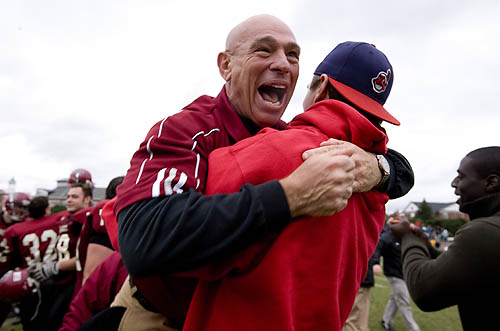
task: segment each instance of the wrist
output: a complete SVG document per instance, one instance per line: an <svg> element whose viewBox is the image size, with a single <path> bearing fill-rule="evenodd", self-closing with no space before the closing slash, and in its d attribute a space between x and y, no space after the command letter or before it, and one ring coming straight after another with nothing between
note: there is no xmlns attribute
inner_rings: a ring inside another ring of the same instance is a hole
<svg viewBox="0 0 500 331"><path fill-rule="evenodd" d="M279 181L285 195L288 205L290 213L291 218L297 217L297 216L301 215L300 209L300 205L301 199L297 198L296 190L294 187L293 181L288 178L290 177L287 177L280 180Z"/></svg>
<svg viewBox="0 0 500 331"><path fill-rule="evenodd" d="M390 176L390 166L386 158L382 155L375 155L380 173L381 177L378 183L374 188L378 189L382 187L386 183Z"/></svg>
<svg viewBox="0 0 500 331"><path fill-rule="evenodd" d="M273 180L265 183L254 186L258 196L261 201L266 222L270 231L279 231L291 221L290 209L288 203L287 197L283 188L277 180Z"/></svg>

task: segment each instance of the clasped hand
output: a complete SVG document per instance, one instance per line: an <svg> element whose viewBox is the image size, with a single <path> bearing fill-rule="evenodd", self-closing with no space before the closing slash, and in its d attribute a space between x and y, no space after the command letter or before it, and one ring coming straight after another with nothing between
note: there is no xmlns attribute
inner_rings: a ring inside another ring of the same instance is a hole
<svg viewBox="0 0 500 331"><path fill-rule="evenodd" d="M380 173L375 156L348 142L331 139L322 143L320 147L304 152L303 156L304 162L291 174L280 181L287 197L292 217L305 215L312 216L324 216L331 215L344 209L353 192L363 192L372 189L380 180Z"/></svg>

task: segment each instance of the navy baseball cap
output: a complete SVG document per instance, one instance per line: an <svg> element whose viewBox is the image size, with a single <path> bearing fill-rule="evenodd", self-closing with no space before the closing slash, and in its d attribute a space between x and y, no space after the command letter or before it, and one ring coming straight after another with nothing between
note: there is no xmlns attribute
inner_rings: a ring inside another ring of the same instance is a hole
<svg viewBox="0 0 500 331"><path fill-rule="evenodd" d="M353 104L363 110L380 119L399 126L400 122L394 117L383 107L391 90L394 76L393 69L386 56L373 45L367 43L347 41L336 46L318 66L314 73L318 75L327 74L330 82L340 94Z"/></svg>

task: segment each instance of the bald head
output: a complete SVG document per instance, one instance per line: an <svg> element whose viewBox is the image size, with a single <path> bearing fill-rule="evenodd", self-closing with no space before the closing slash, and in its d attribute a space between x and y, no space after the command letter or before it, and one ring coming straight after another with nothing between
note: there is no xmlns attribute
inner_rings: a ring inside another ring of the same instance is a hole
<svg viewBox="0 0 500 331"><path fill-rule="evenodd" d="M234 110L241 116L250 120L260 127L272 126L278 123L290 100L298 77L300 49L290 28L278 18L268 15L260 15L249 18L232 29L226 40L226 50L219 53L217 61L220 73L226 83L225 89L228 100Z"/></svg>
<svg viewBox="0 0 500 331"><path fill-rule="evenodd" d="M252 38L256 33L268 31L278 31L281 33L286 33L292 36L294 41L295 38L290 28L281 20L274 16L265 14L253 16L234 27L229 33L226 40L226 51L234 51L242 44L250 38Z"/></svg>

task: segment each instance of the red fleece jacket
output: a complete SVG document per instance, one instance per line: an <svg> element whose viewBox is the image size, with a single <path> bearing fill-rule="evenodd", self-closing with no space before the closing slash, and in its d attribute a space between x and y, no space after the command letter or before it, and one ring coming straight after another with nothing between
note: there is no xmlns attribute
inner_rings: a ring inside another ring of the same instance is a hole
<svg viewBox="0 0 500 331"><path fill-rule="evenodd" d="M278 235L269 237L224 261L184 274L199 277L200 281L192 300L184 328L188 331L211 330L340 330L351 310L357 290L366 273L368 261L374 250L385 219L385 204L388 199L387 195L376 191L353 194L344 210L329 217L302 217L288 226ZM287 130L279 131L268 128L230 147L218 149L210 154L206 194L235 192L245 183L256 184L285 177L303 162L301 156L304 151L318 146L323 141L330 137L352 142L364 149L379 154L386 154L387 135L347 104L333 100L325 100L314 105L294 119Z"/></svg>

